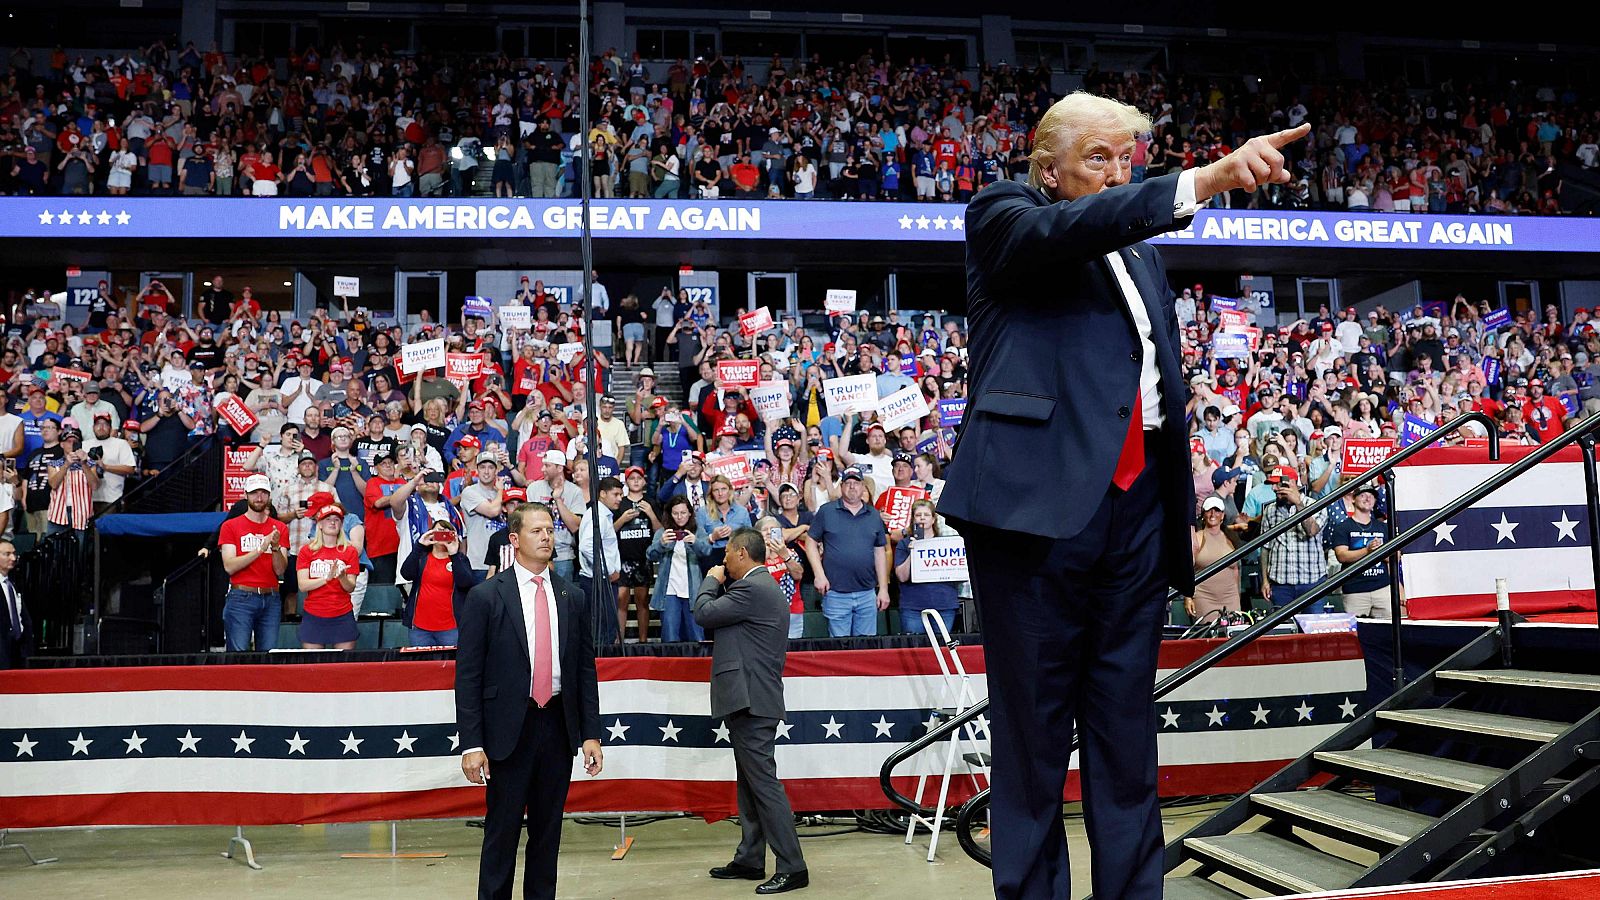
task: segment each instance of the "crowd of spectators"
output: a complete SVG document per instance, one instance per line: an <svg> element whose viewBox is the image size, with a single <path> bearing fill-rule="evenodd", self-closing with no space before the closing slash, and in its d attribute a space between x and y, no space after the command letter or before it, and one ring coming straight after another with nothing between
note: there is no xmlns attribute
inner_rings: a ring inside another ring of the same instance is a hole
<svg viewBox="0 0 1600 900"><path fill-rule="evenodd" d="M160 472L202 437L255 448L243 465L261 476L260 515L286 523L287 573L309 548L327 557L313 582L320 598L347 581L332 559L359 558L353 608L373 585L407 585L414 642L451 640L451 580L434 574L423 625L415 625L428 559L462 559L477 578L507 566L506 517L520 502L546 503L556 520L555 570L609 580L605 634L617 640L691 639L699 634L687 609L699 573L717 563L733 530L753 524L772 540L774 571L793 600L797 637L807 611L822 612L833 635L879 633L879 613L898 605L900 628L917 631L924 608L954 622L959 588L910 581L907 548L920 538L953 534L935 508L957 429L941 428L937 402L966 396L965 337L958 318L893 312L837 316L828 331L812 333L789 317L751 340L682 293L666 291L647 308L630 294L613 306L597 287L594 357L565 357L560 347L581 337L582 316L525 279L512 302L532 307L531 328L502 329L473 315L444 327L417 318L397 325L335 307L292 321L215 277L188 308L157 280L123 303L104 285L81 328L64 322L31 294L14 306L0 367L9 400L0 428L6 463L0 513L4 534L84 532L131 480ZM1190 418L1197 566L1213 562L1256 530L1341 484L1344 441L1373 438L1398 444L1469 409L1491 415L1504 442L1541 442L1561 433L1576 416L1600 410L1600 309L1501 315L1463 297L1401 311L1344 309L1264 329L1246 358L1218 358L1218 299L1196 284L1176 296ZM1385 511L1360 493L1274 543L1260 564L1265 583L1230 572L1191 598L1191 615L1290 600L1329 570L1367 554ZM887 431L871 412L830 416L823 381L861 373L874 376L880 398L914 385L931 407L927 418ZM432 336L481 361L476 377L449 378L441 368L407 376L398 365L401 345ZM717 361L754 356L764 386L787 385L789 413L762 415L748 390L723 384ZM598 468L584 457L590 393L597 395ZM627 390L612 392L612 346L632 359ZM257 422L243 435L218 412L238 401ZM281 615L302 612L294 577L284 575ZM890 509L894 487L930 501L908 511ZM680 387L663 392L656 372L675 368ZM599 495L602 513L592 522L590 498ZM1448 440L1483 437L1471 427ZM338 514L343 531L319 523ZM245 641L259 623L240 622ZM597 525L603 554L592 555Z"/></svg>
<svg viewBox="0 0 1600 900"><path fill-rule="evenodd" d="M1050 71L990 63L975 71L925 60L774 58L758 66L719 56L661 63L605 51L582 78L573 59L555 65L506 57L402 56L363 46L308 47L283 60L156 44L115 58L71 58L58 47L43 61L20 49L0 90L0 193L352 196L466 196L476 189L506 197L572 197L582 153L591 154L595 197L812 198L961 202L994 180L1026 178L1032 126L1054 98ZM1421 212L1550 214L1593 211L1600 196L1600 109L1575 88L1528 84L1346 85L1174 76L1160 71L1113 73L1089 70L1083 85L1150 112L1156 129L1135 146L1134 179L1187 169L1222 157L1249 136L1312 121L1314 137L1297 153L1295 181L1219 199L1217 205ZM590 105L591 131L580 136L577 109Z"/></svg>

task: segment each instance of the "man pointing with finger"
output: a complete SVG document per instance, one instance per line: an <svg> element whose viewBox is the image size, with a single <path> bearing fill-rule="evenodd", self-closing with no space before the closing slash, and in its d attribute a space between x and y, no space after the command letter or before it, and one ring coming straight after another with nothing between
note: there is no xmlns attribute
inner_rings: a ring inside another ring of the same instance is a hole
<svg viewBox="0 0 1600 900"><path fill-rule="evenodd" d="M1216 193L1290 181L1281 148L1307 134L1309 125L1254 140L1210 166L1130 184L1135 140L1152 128L1149 118L1126 104L1080 92L1054 103L1038 123L1028 185L1004 181L985 187L968 206L965 219L969 323L969 406L938 508L966 536L972 585L982 613L988 655L993 774L993 875L997 898L1068 898L1072 893L1061 807L1076 723L1094 892L1097 900L1160 898L1163 836L1156 791L1156 717L1151 698L1168 586L1188 594L1194 581L1187 531L1195 504L1188 462L1176 316L1164 266L1147 239L1185 227L1201 206Z"/></svg>
<svg viewBox="0 0 1600 900"><path fill-rule="evenodd" d="M509 568L471 589L458 614L459 639L456 660L456 706L464 776L473 783L488 785L478 893L480 900L511 898L524 809L529 837L522 896L554 900L563 811L574 757L581 750L587 775L599 775L603 762L591 610L584 594L554 572L551 562L556 542L553 513L542 503L526 503L511 511L507 527L515 561Z"/></svg>

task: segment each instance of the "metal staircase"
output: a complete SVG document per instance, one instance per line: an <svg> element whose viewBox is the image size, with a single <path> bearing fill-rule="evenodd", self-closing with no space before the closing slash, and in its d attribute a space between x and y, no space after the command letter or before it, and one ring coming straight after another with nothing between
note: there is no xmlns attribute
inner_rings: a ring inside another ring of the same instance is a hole
<svg viewBox="0 0 1600 900"><path fill-rule="evenodd" d="M1600 781L1593 743L1600 735L1600 675L1502 668L1508 648L1505 627L1496 627L1168 846L1165 898L1239 898L1239 885L1276 895L1469 876L1519 842L1532 838L1542 823L1572 805ZM1538 717L1506 713L1505 709L1538 713Z"/></svg>

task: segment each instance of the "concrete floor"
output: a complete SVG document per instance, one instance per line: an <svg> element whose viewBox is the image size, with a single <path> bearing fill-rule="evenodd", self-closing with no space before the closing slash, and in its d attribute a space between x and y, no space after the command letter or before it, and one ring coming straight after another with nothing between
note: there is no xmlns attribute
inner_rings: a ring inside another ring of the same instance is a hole
<svg viewBox="0 0 1600 900"><path fill-rule="evenodd" d="M466 897L475 893L481 831L456 820L400 824L400 852L445 852L447 858L410 860L345 860L339 853L389 850L386 825L281 826L246 829L262 871L219 856L233 830L215 827L59 830L13 833L10 840L26 842L36 856L59 856L60 862L30 867L20 852L0 852L0 895L17 898L55 896L133 900L215 897L330 898ZM705 870L727 862L738 839L737 825L685 819L659 822L630 830L636 841L625 861L610 860L617 829L567 823L563 834L558 893L561 898L648 898L655 900L730 898L751 894L752 883L712 881ZM907 847L902 837L858 833L803 840L813 885L800 896L918 900L991 896L988 870L967 859L949 833L942 838L938 862L926 863L926 834ZM1075 895L1089 893L1089 865L1081 817L1067 820ZM1168 838L1196 823L1212 806L1195 806L1166 816Z"/></svg>

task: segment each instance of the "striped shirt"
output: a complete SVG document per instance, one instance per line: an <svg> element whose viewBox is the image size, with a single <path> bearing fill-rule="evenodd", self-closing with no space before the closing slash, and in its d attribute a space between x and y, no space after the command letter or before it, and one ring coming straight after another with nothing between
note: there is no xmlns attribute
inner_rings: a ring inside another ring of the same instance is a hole
<svg viewBox="0 0 1600 900"><path fill-rule="evenodd" d="M75 530L85 530L93 513L92 495L93 491L88 472L84 469L73 470L69 469L60 483L51 491L48 509L48 520L53 524L70 527Z"/></svg>

